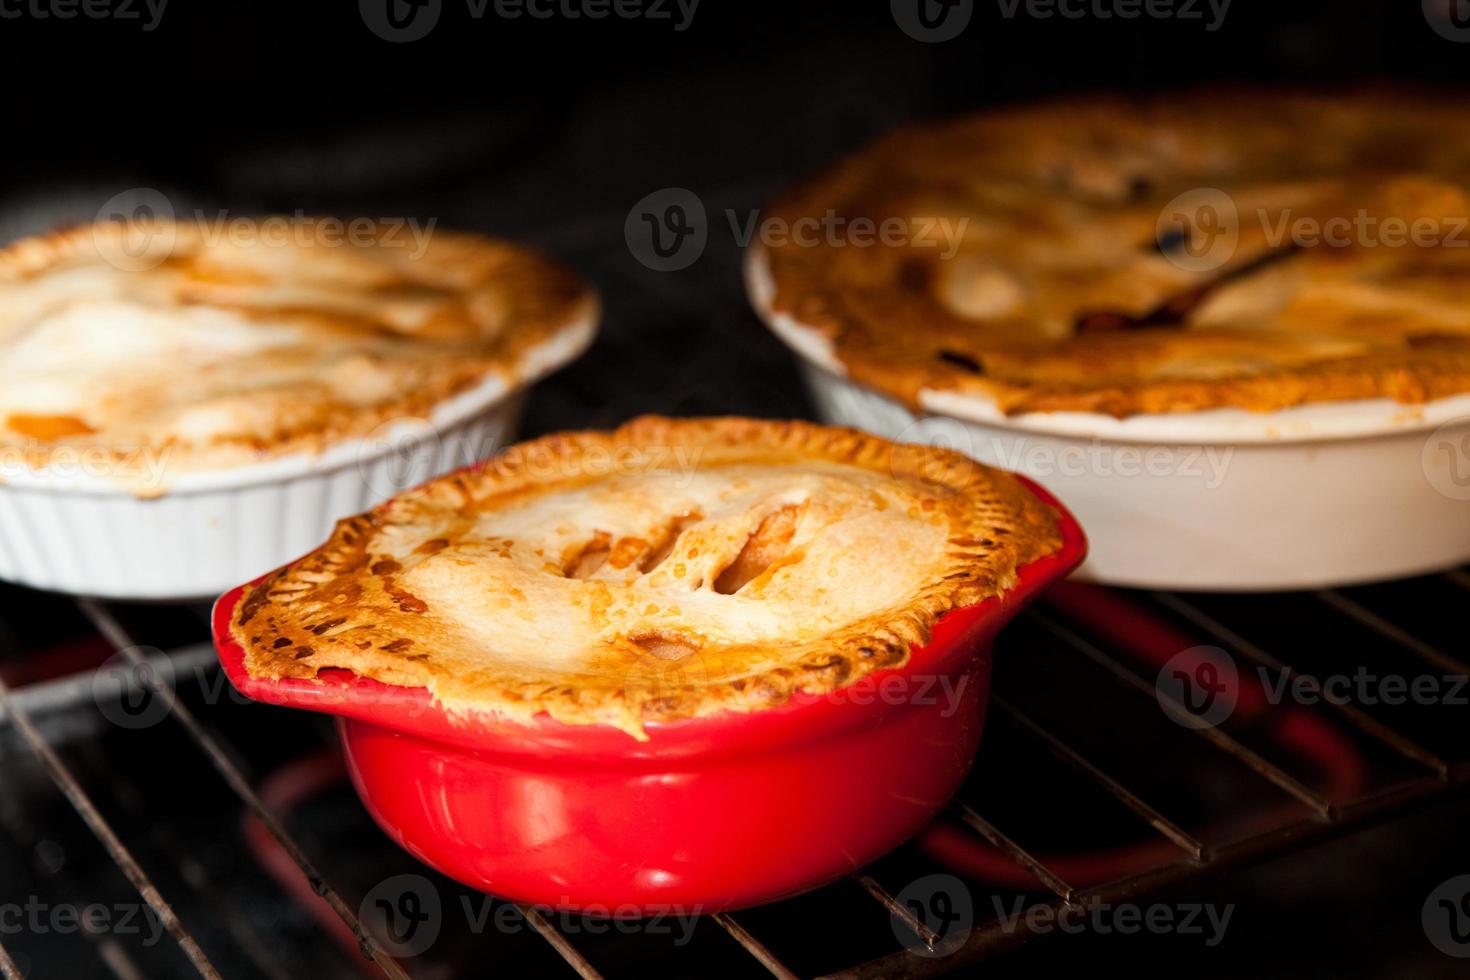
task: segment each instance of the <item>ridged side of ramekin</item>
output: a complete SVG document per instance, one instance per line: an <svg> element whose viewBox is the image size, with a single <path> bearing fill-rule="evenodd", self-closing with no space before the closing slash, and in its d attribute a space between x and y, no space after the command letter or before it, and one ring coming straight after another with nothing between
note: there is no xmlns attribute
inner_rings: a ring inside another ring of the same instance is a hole
<svg viewBox="0 0 1470 980"><path fill-rule="evenodd" d="M420 479L453 469L484 454L487 447L502 447L513 435L525 396L518 393L456 423L434 431L406 446L275 479L142 498L126 492L86 493L52 487L0 486L0 579L51 590L116 599L147 600L205 599L302 555L325 539L338 518L362 511L404 488L407 474Z"/></svg>
<svg viewBox="0 0 1470 980"><path fill-rule="evenodd" d="M210 598L301 556L325 540L336 520L360 512L409 487L497 452L513 440L527 392L534 381L582 353L595 332L595 311L524 356L513 381L497 376L436 406L428 419L404 418L384 423L370 437L336 442L315 455L295 455L246 466L183 473L168 483L162 494L143 496L104 476L59 474L9 465L0 476L0 579L39 588L112 599L177 601Z"/></svg>
<svg viewBox="0 0 1470 980"><path fill-rule="evenodd" d="M1081 521L1092 547L1077 577L1123 586L1228 591L1312 588L1368 582L1445 570L1470 562L1470 458L1460 460L1470 442L1470 396L1458 396L1421 406L1396 405L1383 399L1265 413L1232 410L1122 419L1086 413L1037 413L1013 419L975 398L936 391L921 392L922 414L850 379L822 334L770 309L772 285L758 250L752 248L745 271L752 302L773 331L797 353L822 421L863 429L894 440L946 445L982 462L1028 475L1055 494Z"/></svg>

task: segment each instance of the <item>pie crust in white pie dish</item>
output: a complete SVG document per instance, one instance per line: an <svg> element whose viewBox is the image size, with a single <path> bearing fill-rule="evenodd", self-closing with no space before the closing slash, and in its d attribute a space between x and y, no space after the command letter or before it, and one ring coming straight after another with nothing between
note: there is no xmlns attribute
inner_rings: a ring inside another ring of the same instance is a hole
<svg viewBox="0 0 1470 980"><path fill-rule="evenodd" d="M0 252L0 364L16 383L0 396L0 578L40 588L120 599L173 600L209 597L303 553L324 539L334 522L416 483L493 452L510 441L529 385L585 350L596 329L597 299L573 272L527 248L474 235L434 231L421 248L408 248L383 225L372 240L348 242L319 235L312 219L275 219L293 232L278 239L211 239L200 226L100 224L21 241Z"/></svg>
<svg viewBox="0 0 1470 980"><path fill-rule="evenodd" d="M860 428L891 439L934 444L965 452L984 463L1026 474L1057 495L1086 528L1092 547L1077 577L1120 586L1229 591L1311 588L1360 583L1445 570L1470 562L1470 393L1409 405L1386 398L1317 403L1265 412L1231 408L1125 416L1073 411L1008 414L980 395L924 388L914 407L851 379L825 333L771 307L774 288L760 245L746 252L746 286L756 310L775 334L797 354L822 421Z"/></svg>

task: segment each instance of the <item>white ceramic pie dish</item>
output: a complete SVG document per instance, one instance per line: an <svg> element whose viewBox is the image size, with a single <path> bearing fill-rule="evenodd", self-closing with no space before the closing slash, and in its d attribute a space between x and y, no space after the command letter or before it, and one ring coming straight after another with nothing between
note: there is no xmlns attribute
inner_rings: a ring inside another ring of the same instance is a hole
<svg viewBox="0 0 1470 980"><path fill-rule="evenodd" d="M1412 406L1382 399L1324 404L1267 413L1231 409L1118 418L1089 412L1031 413L1008 418L985 399L939 390L920 391L921 414L851 379L822 333L770 308L774 288L761 248L752 246L746 256L746 284L755 309L776 335L798 354L822 421L865 429L890 439L946 445L991 465L1023 473L1052 491L1079 519L1092 545L1077 577L1123 586L1230 591L1311 588L1367 582L1444 570L1470 561L1470 394Z"/></svg>
<svg viewBox="0 0 1470 980"><path fill-rule="evenodd" d="M34 468L16 459L0 459L0 579L39 588L114 599L177 600L213 598L238 583L285 563L323 542L338 517L357 513L415 484L493 453L513 440L527 389L538 379L570 361L586 348L595 333L596 310L525 353L512 372L513 380L497 375L436 405L428 418L391 419L365 437L335 442L319 453L284 456L251 465L183 473L169 481L163 494L142 497L108 476L53 467Z"/></svg>

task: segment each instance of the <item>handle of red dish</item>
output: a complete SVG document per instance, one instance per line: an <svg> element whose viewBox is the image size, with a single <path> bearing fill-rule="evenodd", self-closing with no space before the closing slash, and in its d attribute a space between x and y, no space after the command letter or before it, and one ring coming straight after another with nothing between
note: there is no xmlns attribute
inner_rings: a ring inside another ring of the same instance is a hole
<svg viewBox="0 0 1470 980"><path fill-rule="evenodd" d="M1062 541L1058 551L1030 563L1019 570L1020 583L1015 590L1021 593L1020 598L1025 601L1075 570L1086 558L1088 547L1086 536L1077 520L1052 493L1028 477L1015 473L1015 478L1030 492L1054 512Z"/></svg>
<svg viewBox="0 0 1470 980"><path fill-rule="evenodd" d="M364 717L381 712L384 707L415 713L426 711L432 701L426 689L386 685L342 669L326 669L311 678L254 678L245 667L245 650L232 634L231 625L237 606L253 582L230 591L218 599L212 613L213 636L221 664L229 680L241 693L254 700L270 704L346 716Z"/></svg>

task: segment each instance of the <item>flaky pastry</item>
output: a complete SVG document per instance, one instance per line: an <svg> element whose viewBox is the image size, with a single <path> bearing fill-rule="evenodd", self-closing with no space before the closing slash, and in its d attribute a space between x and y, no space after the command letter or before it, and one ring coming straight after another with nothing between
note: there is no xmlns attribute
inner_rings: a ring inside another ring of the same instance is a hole
<svg viewBox="0 0 1470 980"><path fill-rule="evenodd" d="M487 712L522 721L542 712L569 724L605 723L643 739L645 723L703 716L720 710L753 711L785 702L797 692L828 693L880 668L900 667L942 613L1000 594L1015 583L1018 568L1059 548L1054 514L1013 477L943 449L896 444L852 430L734 418L687 420L646 417L611 432L573 432L520 444L479 468L442 477L339 525L323 547L247 589L235 612L231 632L244 648L246 669L256 678L312 678L325 668L344 668L391 685L425 687L453 714Z"/></svg>
<svg viewBox="0 0 1470 980"><path fill-rule="evenodd" d="M849 376L917 408L925 389L969 394L1006 412L1085 411L1119 416L1230 407L1267 411L1315 402L1385 397L1412 404L1470 391L1470 137L1463 100L1441 93L1357 91L1334 95L1249 91L1142 98L1081 98L1000 110L953 122L904 128L796 188L774 206L771 217L810 233L760 249L772 288L771 309L818 333Z"/></svg>
<svg viewBox="0 0 1470 980"><path fill-rule="evenodd" d="M105 454L123 483L139 483L143 454L162 460L170 474L259 462L366 435L388 419L428 416L437 404L496 378L507 391L536 369L537 350L575 332L590 336L597 303L577 275L545 257L507 242L430 228L417 238L391 223L352 223L350 236L328 219L265 218L220 227L188 222L108 222L20 241L0 252L0 447L39 467L77 453Z"/></svg>

